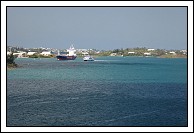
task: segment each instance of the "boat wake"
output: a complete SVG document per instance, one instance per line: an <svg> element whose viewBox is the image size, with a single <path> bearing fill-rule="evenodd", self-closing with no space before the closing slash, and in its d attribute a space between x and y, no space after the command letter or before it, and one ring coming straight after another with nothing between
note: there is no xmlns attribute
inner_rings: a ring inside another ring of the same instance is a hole
<svg viewBox="0 0 194 133"><path fill-rule="evenodd" d="M103 62L116 61L120 61L118 60L93 60L96 61Z"/></svg>

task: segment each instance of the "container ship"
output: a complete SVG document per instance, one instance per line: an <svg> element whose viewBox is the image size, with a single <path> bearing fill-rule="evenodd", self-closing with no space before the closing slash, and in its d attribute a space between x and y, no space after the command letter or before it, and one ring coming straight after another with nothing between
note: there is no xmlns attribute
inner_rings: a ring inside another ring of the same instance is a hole
<svg viewBox="0 0 194 133"><path fill-rule="evenodd" d="M67 54L60 54L59 51L57 57L56 55L57 60L75 60L77 56L75 53L76 50L75 49L72 44L68 50L67 48Z"/></svg>

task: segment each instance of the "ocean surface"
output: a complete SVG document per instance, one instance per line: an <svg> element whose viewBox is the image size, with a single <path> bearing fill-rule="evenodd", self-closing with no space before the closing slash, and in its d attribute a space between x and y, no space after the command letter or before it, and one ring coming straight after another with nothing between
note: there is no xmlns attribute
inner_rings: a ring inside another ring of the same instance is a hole
<svg viewBox="0 0 194 133"><path fill-rule="evenodd" d="M174 59L146 57L96 57L94 62L84 62L81 57L71 61L57 61L56 58L42 59L22 58L18 58L14 61L21 67L11 70L7 70L7 126L130 126L147 126L152 127L159 126L187 126L188 122L187 115L188 111L187 110L187 59Z"/></svg>

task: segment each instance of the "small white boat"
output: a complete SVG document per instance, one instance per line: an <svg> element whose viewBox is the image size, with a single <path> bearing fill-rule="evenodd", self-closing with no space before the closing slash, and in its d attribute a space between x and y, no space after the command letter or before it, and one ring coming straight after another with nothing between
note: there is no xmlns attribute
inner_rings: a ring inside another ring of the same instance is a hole
<svg viewBox="0 0 194 133"><path fill-rule="evenodd" d="M90 56L86 56L82 59L85 61L94 61L94 58Z"/></svg>

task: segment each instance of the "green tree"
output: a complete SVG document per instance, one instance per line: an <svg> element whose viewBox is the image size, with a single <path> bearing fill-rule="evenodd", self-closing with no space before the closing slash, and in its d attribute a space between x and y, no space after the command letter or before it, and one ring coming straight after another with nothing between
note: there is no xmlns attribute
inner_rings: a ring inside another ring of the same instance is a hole
<svg viewBox="0 0 194 133"><path fill-rule="evenodd" d="M14 62L15 58L13 54L13 53L9 55L7 55L7 63L10 64L16 63Z"/></svg>
<svg viewBox="0 0 194 133"><path fill-rule="evenodd" d="M17 65L14 61L16 57L13 55L13 53L9 55L7 55L7 63L8 67L16 67Z"/></svg>

